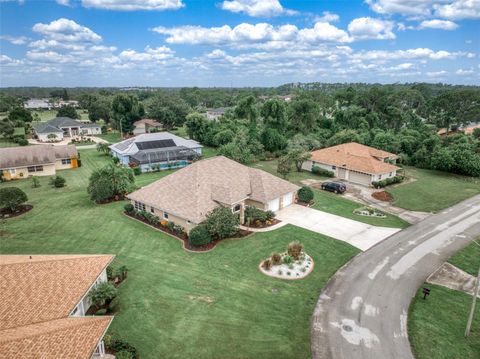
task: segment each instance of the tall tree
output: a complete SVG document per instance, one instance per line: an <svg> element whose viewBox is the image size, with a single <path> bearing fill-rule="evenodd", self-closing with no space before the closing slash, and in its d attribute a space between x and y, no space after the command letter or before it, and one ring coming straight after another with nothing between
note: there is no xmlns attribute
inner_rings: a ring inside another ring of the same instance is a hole
<svg viewBox="0 0 480 359"><path fill-rule="evenodd" d="M123 133L130 133L133 129L133 123L141 118L142 109L143 109L136 96L119 93L113 98L112 105L112 117L114 120L114 126Z"/></svg>
<svg viewBox="0 0 480 359"><path fill-rule="evenodd" d="M181 98L177 96L158 94L158 95L149 99L147 103L147 110L148 116L162 123L163 127L168 129L177 126L182 126L190 110L190 105Z"/></svg>
<svg viewBox="0 0 480 359"><path fill-rule="evenodd" d="M56 116L59 117L68 117L74 119L79 119L80 117L76 110L73 106L69 105L65 105L67 106L63 106L59 109L58 110Z"/></svg>
<svg viewBox="0 0 480 359"><path fill-rule="evenodd" d="M286 107L283 101L276 99L271 99L266 101L263 105L261 109L261 113L265 126L274 129L281 133L285 133L287 129L288 121L287 122Z"/></svg>

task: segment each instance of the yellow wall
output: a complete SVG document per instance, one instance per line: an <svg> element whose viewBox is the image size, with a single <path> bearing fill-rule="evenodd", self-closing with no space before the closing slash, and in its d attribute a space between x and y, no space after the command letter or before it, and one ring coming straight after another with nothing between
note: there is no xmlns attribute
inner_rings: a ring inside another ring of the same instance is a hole
<svg viewBox="0 0 480 359"><path fill-rule="evenodd" d="M248 206L253 206L260 209L265 210L267 205L264 203L256 201L249 199L248 198L245 202L245 205Z"/></svg>
<svg viewBox="0 0 480 359"><path fill-rule="evenodd" d="M46 164L48 165L43 165L43 171L39 172L28 172L27 166L18 168L15 168L15 174L10 174L8 170L3 170L3 177L7 180L9 180L27 178L31 176L46 176L55 175L55 165L53 164Z"/></svg>

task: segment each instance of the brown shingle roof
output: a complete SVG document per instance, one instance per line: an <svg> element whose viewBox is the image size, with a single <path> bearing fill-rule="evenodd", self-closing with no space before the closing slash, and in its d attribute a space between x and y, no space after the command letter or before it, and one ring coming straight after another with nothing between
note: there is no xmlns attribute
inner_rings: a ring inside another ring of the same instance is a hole
<svg viewBox="0 0 480 359"><path fill-rule="evenodd" d="M134 126L137 126L141 124L146 124L150 126L157 127L161 126L161 123L160 123L153 119L141 119L143 120L139 120L135 122L134 121Z"/></svg>
<svg viewBox="0 0 480 359"><path fill-rule="evenodd" d="M219 206L219 203L229 205L243 200L247 198L265 203L284 194L297 190L298 186L261 170L248 167L222 156L219 156L199 161L136 191L126 197L144 203L195 223L201 223L210 211Z"/></svg>
<svg viewBox="0 0 480 359"><path fill-rule="evenodd" d="M367 146L353 142L350 143L342 144L319 150L312 152L311 160L317 162L366 173L371 174L383 174L397 170L399 167L392 165L376 158L387 159L395 159L399 157L394 154Z"/></svg>
<svg viewBox="0 0 480 359"><path fill-rule="evenodd" d="M56 159L78 157L78 153L75 145L61 145L57 146L49 145L35 145L33 146L0 148L0 169L36 165L40 165L54 163Z"/></svg>
<svg viewBox="0 0 480 359"><path fill-rule="evenodd" d="M6 357L3 352L9 353L17 347L16 357L28 357L23 351L23 347L32 349L31 355L44 358L77 357L88 358L111 321L109 317L72 318L68 316L114 257L109 255L7 255L0 257L0 338L0 357ZM89 355L77 356L76 352L81 353L89 353ZM71 338L69 333L75 333L77 337ZM69 338L58 343L58 338ZM44 342L52 345L43 346ZM65 355L58 355L62 350ZM70 351L75 347L77 351ZM46 352L40 351L43 347ZM72 356L66 354L71 352Z"/></svg>

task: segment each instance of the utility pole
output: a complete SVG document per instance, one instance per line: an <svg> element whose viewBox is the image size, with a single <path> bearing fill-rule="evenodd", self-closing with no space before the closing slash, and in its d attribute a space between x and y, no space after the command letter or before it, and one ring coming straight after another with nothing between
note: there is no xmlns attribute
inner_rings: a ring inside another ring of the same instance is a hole
<svg viewBox="0 0 480 359"><path fill-rule="evenodd" d="M122 124L122 117L119 122L120 122L120 129L121 139L123 139Z"/></svg>
<svg viewBox="0 0 480 359"><path fill-rule="evenodd" d="M471 327L473 320L475 309L477 297L479 293L480 272L480 266L479 269L474 288L473 294L473 298L470 312L465 332L465 337L468 337L470 333ZM480 246L480 244L478 244L474 239L474 243L475 243Z"/></svg>

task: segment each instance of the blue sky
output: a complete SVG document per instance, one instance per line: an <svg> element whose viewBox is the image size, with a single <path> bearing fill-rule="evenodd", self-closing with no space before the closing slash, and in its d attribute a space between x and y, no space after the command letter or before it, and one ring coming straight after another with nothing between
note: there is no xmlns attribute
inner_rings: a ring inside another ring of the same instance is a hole
<svg viewBox="0 0 480 359"><path fill-rule="evenodd" d="M459 84L479 84L480 26L480 0L347 0L331 1L246 0L205 1L195 0L0 0L0 86L275 86L290 82L439 82Z"/></svg>

